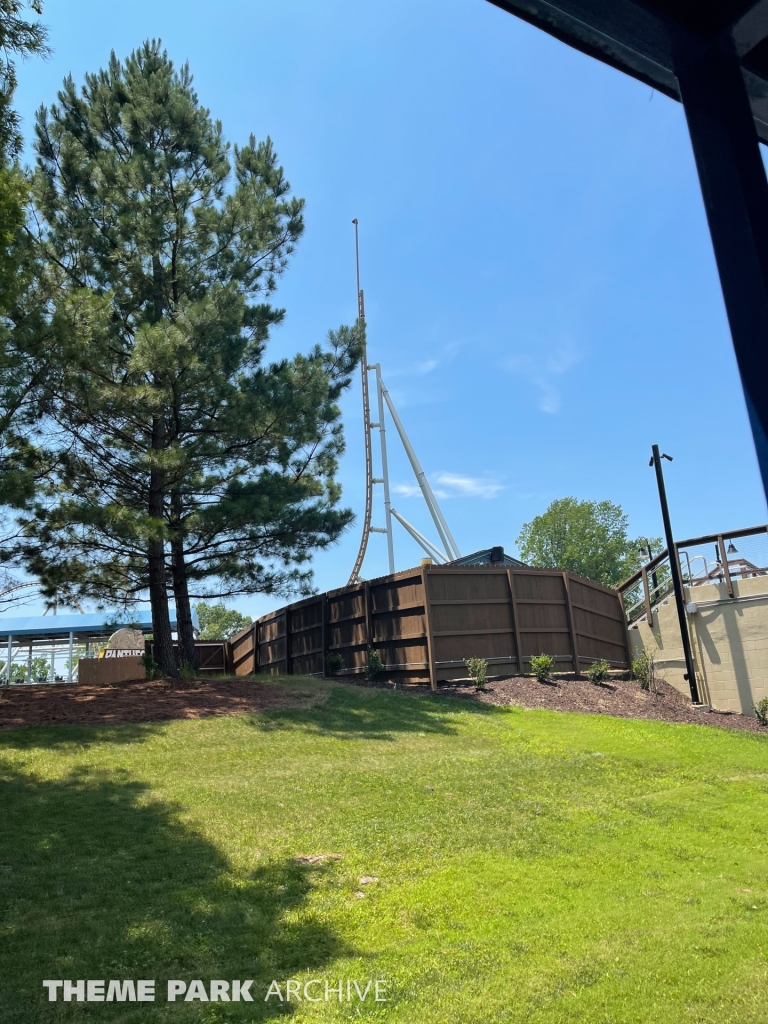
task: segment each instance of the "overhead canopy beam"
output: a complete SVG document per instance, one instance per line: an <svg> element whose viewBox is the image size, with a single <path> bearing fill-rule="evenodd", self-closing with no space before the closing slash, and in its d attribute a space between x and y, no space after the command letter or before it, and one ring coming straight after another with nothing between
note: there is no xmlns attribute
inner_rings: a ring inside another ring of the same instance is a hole
<svg viewBox="0 0 768 1024"><path fill-rule="evenodd" d="M729 35L737 55L741 58L751 51L768 36L768 0L759 0L730 27Z"/></svg>
<svg viewBox="0 0 768 1024"><path fill-rule="evenodd" d="M768 184L758 142L768 142L768 52L761 45L768 36L768 0L687 6L671 0L488 0L496 6L523 19L572 46L648 84L683 103L691 140L764 488L768 496Z"/></svg>

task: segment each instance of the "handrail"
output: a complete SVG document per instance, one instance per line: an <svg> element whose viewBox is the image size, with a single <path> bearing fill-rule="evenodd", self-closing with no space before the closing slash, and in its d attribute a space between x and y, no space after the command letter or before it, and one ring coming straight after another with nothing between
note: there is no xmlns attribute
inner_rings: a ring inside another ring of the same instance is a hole
<svg viewBox="0 0 768 1024"><path fill-rule="evenodd" d="M716 542L720 536L729 540L768 532L768 524L731 531L722 531L716 534L676 541L675 546L678 551L684 547L691 547L711 542ZM645 563L643 567L619 585L617 589L621 592L641 580L643 570L650 571L668 557L668 549L665 548L652 559Z"/></svg>

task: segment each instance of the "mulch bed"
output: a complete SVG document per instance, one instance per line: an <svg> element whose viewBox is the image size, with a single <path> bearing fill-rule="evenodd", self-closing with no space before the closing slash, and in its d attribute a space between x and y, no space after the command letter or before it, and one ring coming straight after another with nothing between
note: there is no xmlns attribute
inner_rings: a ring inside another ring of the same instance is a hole
<svg viewBox="0 0 768 1024"><path fill-rule="evenodd" d="M172 684L166 680L142 682L127 682L106 686L47 684L3 687L0 691L0 728L68 723L72 724L109 725L120 723L143 723L174 719L183 719L231 715L277 708L301 706L315 701L318 695L305 691L287 690L279 685L236 679L230 680L178 680Z"/></svg>
<svg viewBox="0 0 768 1024"><path fill-rule="evenodd" d="M324 691L313 689L308 679L306 689L285 688L278 683L263 683L249 679L135 681L106 686L51 684L3 687L0 691L0 728L69 723L73 724L106 725L223 716L287 707L306 706L324 698ZM704 712L693 709L689 700L668 684L660 681L656 695L644 691L633 681L616 677L599 686L569 674L541 684L532 676L490 679L486 689L478 693L468 679L439 685L439 695L492 705L609 715L623 718L650 719L768 733L754 718L727 712ZM428 686L402 686L403 692L430 694ZM355 681L355 685L387 687L390 683Z"/></svg>
<svg viewBox="0 0 768 1024"><path fill-rule="evenodd" d="M607 715L638 719L650 719L768 733L768 728L760 726L755 718L730 712L716 711L704 712L693 708L691 702L670 685L662 681L658 683L656 695L642 690L636 682L616 677L597 685L570 675L557 676L552 682L539 683L534 676L513 677L490 680L485 691L477 692L468 680L439 686L439 692L457 698L495 705L517 706L526 709L543 709Z"/></svg>

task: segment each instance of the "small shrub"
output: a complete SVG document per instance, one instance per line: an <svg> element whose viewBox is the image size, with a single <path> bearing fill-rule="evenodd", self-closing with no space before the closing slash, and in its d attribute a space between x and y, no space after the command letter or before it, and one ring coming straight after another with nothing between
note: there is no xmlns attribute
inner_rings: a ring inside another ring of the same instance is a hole
<svg viewBox="0 0 768 1024"><path fill-rule="evenodd" d="M179 677L186 680L196 679L198 676L198 672L185 662L179 669Z"/></svg>
<svg viewBox="0 0 768 1024"><path fill-rule="evenodd" d="M470 677L474 683L476 690L484 690L487 679L487 660L482 658L472 657L464 660Z"/></svg>
<svg viewBox="0 0 768 1024"><path fill-rule="evenodd" d="M595 684L599 684L608 679L610 670L610 665L608 661L601 659L592 664L584 673L590 681Z"/></svg>
<svg viewBox="0 0 768 1024"><path fill-rule="evenodd" d="M656 684L657 680L656 674L655 652L649 648L645 647L638 657L632 660L632 675L638 682L642 689L656 694L657 690Z"/></svg>
<svg viewBox="0 0 768 1024"><path fill-rule="evenodd" d="M142 660L145 670L147 680L153 680L159 678L160 674L159 667L152 656L149 652L145 652L142 656Z"/></svg>
<svg viewBox="0 0 768 1024"><path fill-rule="evenodd" d="M379 652L369 646L367 653L365 672L366 679L371 681L376 679L383 669L383 664Z"/></svg>
<svg viewBox="0 0 768 1024"><path fill-rule="evenodd" d="M327 654L326 663L327 676L336 676L343 667L344 664L342 655L335 653Z"/></svg>
<svg viewBox="0 0 768 1024"><path fill-rule="evenodd" d="M554 669L555 665L555 661L554 657L544 654L531 658L531 669L539 682L546 682Z"/></svg>
<svg viewBox="0 0 768 1024"><path fill-rule="evenodd" d="M768 697L765 697L756 704L752 705L756 717L759 724L763 726L768 726Z"/></svg>

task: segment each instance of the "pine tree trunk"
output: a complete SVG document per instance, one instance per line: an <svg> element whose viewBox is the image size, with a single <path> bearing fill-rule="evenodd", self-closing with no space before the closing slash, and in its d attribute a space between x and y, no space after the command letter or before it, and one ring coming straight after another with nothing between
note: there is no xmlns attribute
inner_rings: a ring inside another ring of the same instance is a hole
<svg viewBox="0 0 768 1024"><path fill-rule="evenodd" d="M154 657L162 674L174 678L179 675L174 651L168 604L165 564L165 547L162 539L157 540L151 539L148 545L148 568L150 601L152 617ZM161 470L154 468L150 471L150 481L148 501L148 511L150 516L158 522L162 522L164 517L164 475ZM154 451L162 450L165 433L164 425L160 417L153 420L152 445Z"/></svg>
<svg viewBox="0 0 768 1024"><path fill-rule="evenodd" d="M178 671L174 649L168 605L168 599L165 575L165 562L164 547L162 541L150 541L148 548L149 589L152 618L154 658L162 674L174 678L178 676Z"/></svg>
<svg viewBox="0 0 768 1024"><path fill-rule="evenodd" d="M187 570L184 554L183 539L180 532L176 532L172 535L171 544L173 585L176 609L180 665L186 666L196 673L198 669L198 664L188 586ZM174 519L178 524L179 500L177 495L173 495L171 500Z"/></svg>

